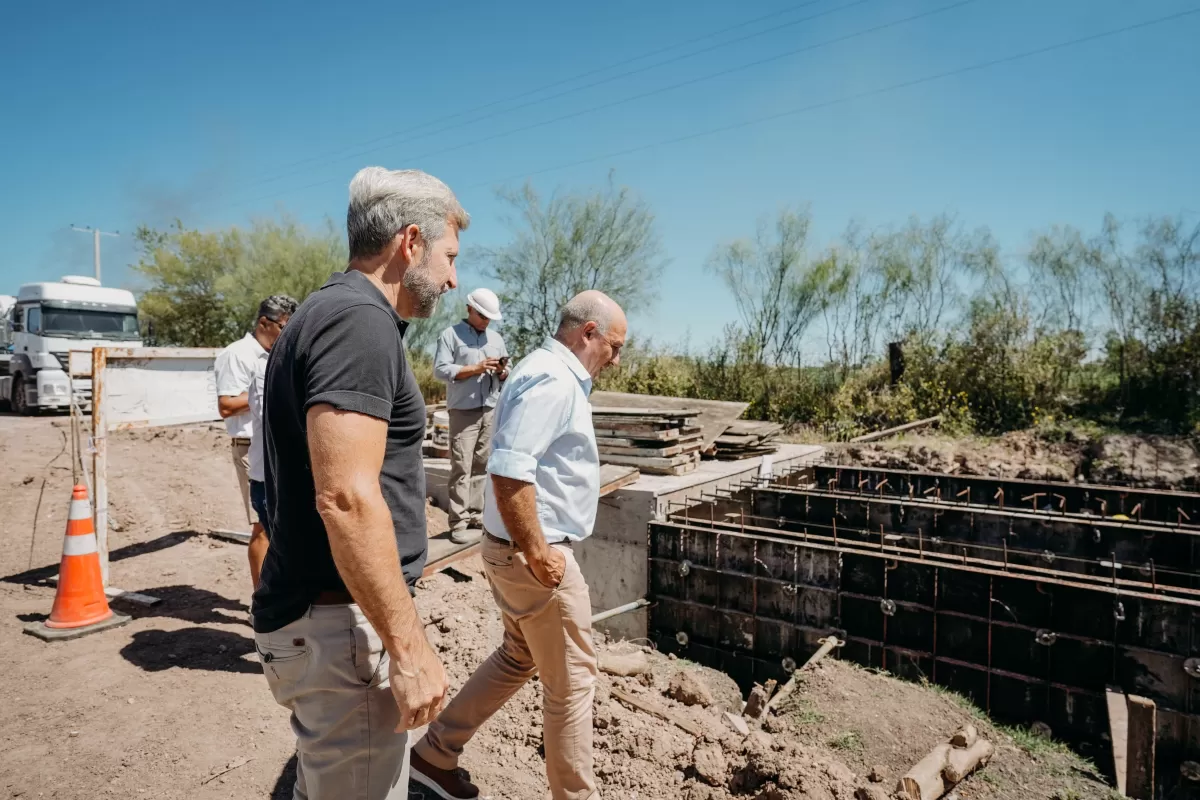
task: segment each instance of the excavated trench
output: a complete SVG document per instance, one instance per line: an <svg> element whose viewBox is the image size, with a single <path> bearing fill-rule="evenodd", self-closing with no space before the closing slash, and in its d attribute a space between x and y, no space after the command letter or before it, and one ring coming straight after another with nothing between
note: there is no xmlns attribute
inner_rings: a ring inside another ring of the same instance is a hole
<svg viewBox="0 0 1200 800"><path fill-rule="evenodd" d="M1200 783L1182 776L1200 756L1200 495L1182 492L818 465L678 508L649 529L650 631L658 648L724 670L746 690L755 682L784 678L819 647L818 640L832 634L846 641L839 657L916 681L928 681L956 690L1003 723L1045 726L1112 774L1106 690L1112 688L1154 701L1157 721L1156 781L1163 796L1200 799Z"/></svg>

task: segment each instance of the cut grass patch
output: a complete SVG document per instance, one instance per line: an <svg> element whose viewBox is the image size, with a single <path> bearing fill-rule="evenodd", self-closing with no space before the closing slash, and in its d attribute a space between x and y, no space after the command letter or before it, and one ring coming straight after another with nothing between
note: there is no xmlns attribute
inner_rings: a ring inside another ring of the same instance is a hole
<svg viewBox="0 0 1200 800"><path fill-rule="evenodd" d="M1028 727L1020 726L1000 726L998 729L1013 740L1014 744L1031 755L1038 757L1053 755L1060 755L1075 759L1083 760L1067 745L1059 741L1038 734Z"/></svg>
<svg viewBox="0 0 1200 800"><path fill-rule="evenodd" d="M859 752L864 751L865 747L862 735L856 731L845 731L829 739L827 743L830 748L841 751L850 752Z"/></svg>

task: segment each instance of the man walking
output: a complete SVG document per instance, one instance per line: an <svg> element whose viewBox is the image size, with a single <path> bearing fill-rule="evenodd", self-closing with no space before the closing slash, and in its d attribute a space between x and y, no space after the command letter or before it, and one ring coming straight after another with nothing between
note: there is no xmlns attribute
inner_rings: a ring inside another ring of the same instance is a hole
<svg viewBox="0 0 1200 800"><path fill-rule="evenodd" d="M501 646L479 667L413 750L413 778L442 798L457 800L478 797L479 791L455 768L469 738L537 671L543 687L545 756L548 781L554 800L586 800L599 797L593 770L592 741L592 704L597 666L591 635L591 605L587 586L572 552L573 544L591 535L599 497L599 460L588 399L593 379L606 367L617 364L628 326L621 308L601 292L587 290L563 307L557 333L515 367L499 398L486 487L482 557L484 568L506 629Z"/></svg>
<svg viewBox="0 0 1200 800"><path fill-rule="evenodd" d="M256 587L268 541L251 497L250 484L250 452L253 440L257 433L249 402L249 393L256 373L265 369L269 353L298 304L292 297L280 294L271 296L260 302L254 330L222 350L214 362L219 414L223 419L230 437L234 467L251 531L248 553L252 582Z"/></svg>
<svg viewBox="0 0 1200 800"><path fill-rule="evenodd" d="M501 319L499 300L490 289L480 288L467 295L467 317L443 331L437 343L433 367L435 376L448 384L447 395L451 460L448 519L452 542L466 544L478 538L482 521L484 480L492 434L493 413L502 384L507 378L507 351L501 335L488 325Z"/></svg>
<svg viewBox="0 0 1200 800"><path fill-rule="evenodd" d="M408 793L407 731L428 723L440 710L448 685L443 667L426 638L411 595L426 559L425 486L422 453L426 422L424 402L402 345L408 318L429 317L443 292L455 287L459 232L469 226L469 217L446 185L426 173L367 167L350 184L347 223L350 260L345 273L336 273L295 312L267 366L264 416L267 508L272 536L252 610L255 638L269 686L277 702L291 711L299 756L294 797L300 800L406 800Z"/></svg>

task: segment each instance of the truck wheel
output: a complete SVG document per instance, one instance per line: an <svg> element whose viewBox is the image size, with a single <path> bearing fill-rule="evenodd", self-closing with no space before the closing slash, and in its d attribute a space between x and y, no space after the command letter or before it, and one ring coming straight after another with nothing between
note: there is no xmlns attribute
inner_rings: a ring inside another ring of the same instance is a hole
<svg viewBox="0 0 1200 800"><path fill-rule="evenodd" d="M27 402L27 398L25 388L25 381L22 375L18 373L13 378L10 403L12 411L17 414L23 416L28 416L32 414L34 409L30 408Z"/></svg>

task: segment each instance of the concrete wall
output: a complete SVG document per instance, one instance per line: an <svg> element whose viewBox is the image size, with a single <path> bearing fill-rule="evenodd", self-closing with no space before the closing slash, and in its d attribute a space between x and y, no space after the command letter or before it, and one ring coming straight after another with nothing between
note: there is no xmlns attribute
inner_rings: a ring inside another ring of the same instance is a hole
<svg viewBox="0 0 1200 800"><path fill-rule="evenodd" d="M680 510L680 503L699 500L701 493L713 493L759 475L763 468L761 457L739 461L702 461L696 471L683 476L661 476L643 475L636 483L601 499L593 535L576 547L575 553L590 590L593 612L600 612L646 597L648 592L648 526L651 520L664 518L669 509ZM615 617L597 626L613 637L631 639L646 638L648 629L647 610L640 610ZM819 459L825 451L819 446L783 445L770 459L769 468L777 472Z"/></svg>

